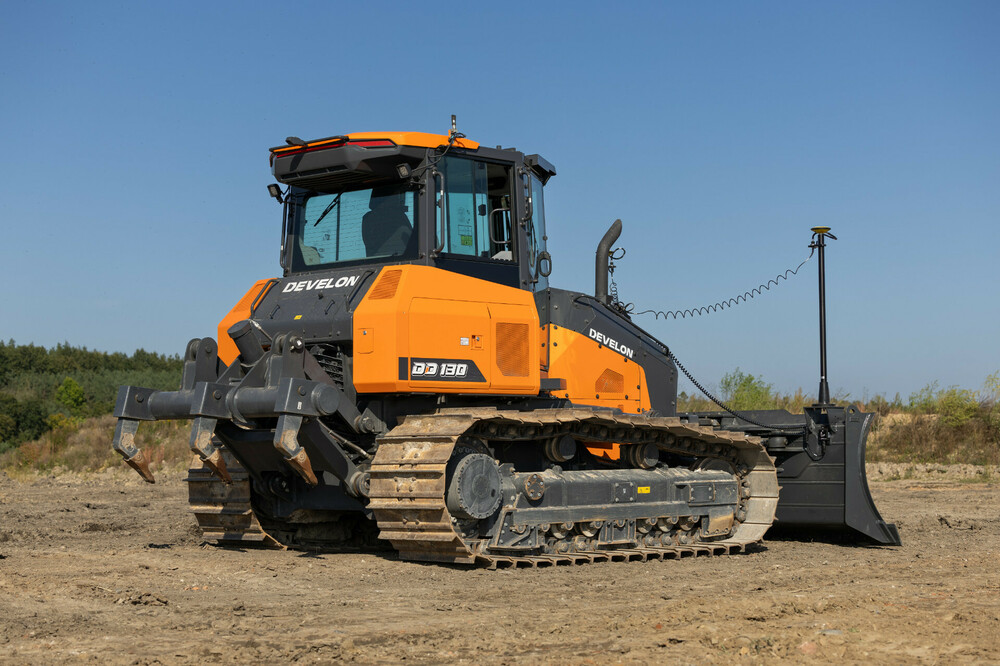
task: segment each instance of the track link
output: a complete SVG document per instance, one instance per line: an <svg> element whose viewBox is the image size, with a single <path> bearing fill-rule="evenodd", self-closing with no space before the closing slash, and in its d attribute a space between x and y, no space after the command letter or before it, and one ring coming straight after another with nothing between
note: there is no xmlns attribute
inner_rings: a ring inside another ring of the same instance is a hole
<svg viewBox="0 0 1000 666"><path fill-rule="evenodd" d="M226 484L207 467L198 456L194 456L187 478L189 497L189 508L193 513L205 539L226 546L283 547L278 542L264 531L253 511L250 503L251 481L245 468L226 450L222 449L226 466L232 479L232 484Z"/></svg>
<svg viewBox="0 0 1000 666"><path fill-rule="evenodd" d="M390 541L403 559L482 565L492 568L549 566L604 561L640 561L742 552L747 546L760 542L773 521L778 499L776 468L758 438L685 423L676 418L634 416L584 408L541 410L524 412L489 409L448 409L431 415L409 416L403 423L379 439L379 446L371 468L370 508L374 513L383 539ZM660 547L601 548L592 551L519 555L491 553L482 539L464 539L445 502L447 464L460 437L469 436L495 441L538 441L565 434L587 441L627 444L655 443L662 451L726 462L734 468L740 483L740 511L731 534L722 539Z"/></svg>

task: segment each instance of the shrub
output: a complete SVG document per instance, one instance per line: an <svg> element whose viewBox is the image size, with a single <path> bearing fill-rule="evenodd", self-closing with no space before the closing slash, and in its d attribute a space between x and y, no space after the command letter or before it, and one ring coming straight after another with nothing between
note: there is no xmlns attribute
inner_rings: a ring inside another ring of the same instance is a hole
<svg viewBox="0 0 1000 666"><path fill-rule="evenodd" d="M976 398L976 392L952 386L937 395L937 412L940 416L942 423L948 426L960 426L965 424L979 413L979 404Z"/></svg>
<svg viewBox="0 0 1000 666"><path fill-rule="evenodd" d="M48 412L41 399L33 398L22 402L18 402L14 416L17 424L17 441L24 441L37 438L48 429Z"/></svg>
<svg viewBox="0 0 1000 666"><path fill-rule="evenodd" d="M944 424L948 426L961 426L980 413L980 402L977 398L977 393L972 391L954 386L939 390L937 381L929 384L910 396L909 401L910 411L919 414L935 414L939 416Z"/></svg>
<svg viewBox="0 0 1000 666"><path fill-rule="evenodd" d="M720 391L722 400L735 410L753 410L773 408L775 403L772 385L764 382L762 378L747 374L737 368L732 372L725 374L720 382Z"/></svg>
<svg viewBox="0 0 1000 666"><path fill-rule="evenodd" d="M936 397L939 392L936 380L909 396L908 406L911 411L927 414L934 413L936 405Z"/></svg>
<svg viewBox="0 0 1000 666"><path fill-rule="evenodd" d="M86 401L86 397L83 388L75 380L67 376L56 390L55 397L57 401L75 415L79 414Z"/></svg>

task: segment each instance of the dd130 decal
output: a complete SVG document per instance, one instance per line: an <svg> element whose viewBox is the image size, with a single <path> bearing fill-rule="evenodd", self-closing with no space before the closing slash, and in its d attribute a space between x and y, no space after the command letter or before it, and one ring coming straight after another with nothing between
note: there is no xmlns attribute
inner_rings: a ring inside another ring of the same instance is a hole
<svg viewBox="0 0 1000 666"><path fill-rule="evenodd" d="M485 382L485 378L474 362L466 359L414 358L401 357L399 360L400 380L428 381Z"/></svg>

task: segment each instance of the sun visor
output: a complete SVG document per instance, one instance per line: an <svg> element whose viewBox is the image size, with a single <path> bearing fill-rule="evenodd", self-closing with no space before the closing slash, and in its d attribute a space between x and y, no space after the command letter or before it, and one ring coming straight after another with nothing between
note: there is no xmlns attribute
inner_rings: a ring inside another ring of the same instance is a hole
<svg viewBox="0 0 1000 666"><path fill-rule="evenodd" d="M272 153L272 172L278 182L316 191L338 191L348 187L391 178L402 178L400 166L405 164L411 171L423 160L425 149L393 145L387 141L374 146L356 145L345 143L326 148L308 149L281 154Z"/></svg>

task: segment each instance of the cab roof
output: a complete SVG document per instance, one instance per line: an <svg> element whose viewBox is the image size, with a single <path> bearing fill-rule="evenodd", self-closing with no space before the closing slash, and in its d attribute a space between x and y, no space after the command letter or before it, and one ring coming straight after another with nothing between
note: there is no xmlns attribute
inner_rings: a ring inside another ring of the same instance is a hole
<svg viewBox="0 0 1000 666"><path fill-rule="evenodd" d="M449 135L416 132L359 132L281 146L270 148L272 162L275 157L345 145L353 145L361 147L381 147L400 146L430 148L438 148L449 144ZM480 143L461 137L453 141L452 146L472 150L478 150ZM288 141L295 140L291 136Z"/></svg>
<svg viewBox="0 0 1000 666"><path fill-rule="evenodd" d="M341 187L349 183L368 182L374 178L392 177L405 162L413 169L423 160L427 149L446 150L451 147L473 152L486 158L506 160L514 157L509 150L518 155L514 161L522 160L545 184L556 173L555 168L546 160L537 154L523 155L514 149L490 149L460 135L413 132L360 132L307 141L294 137L286 139L287 145L270 148L270 162L273 174L280 182L318 190Z"/></svg>

